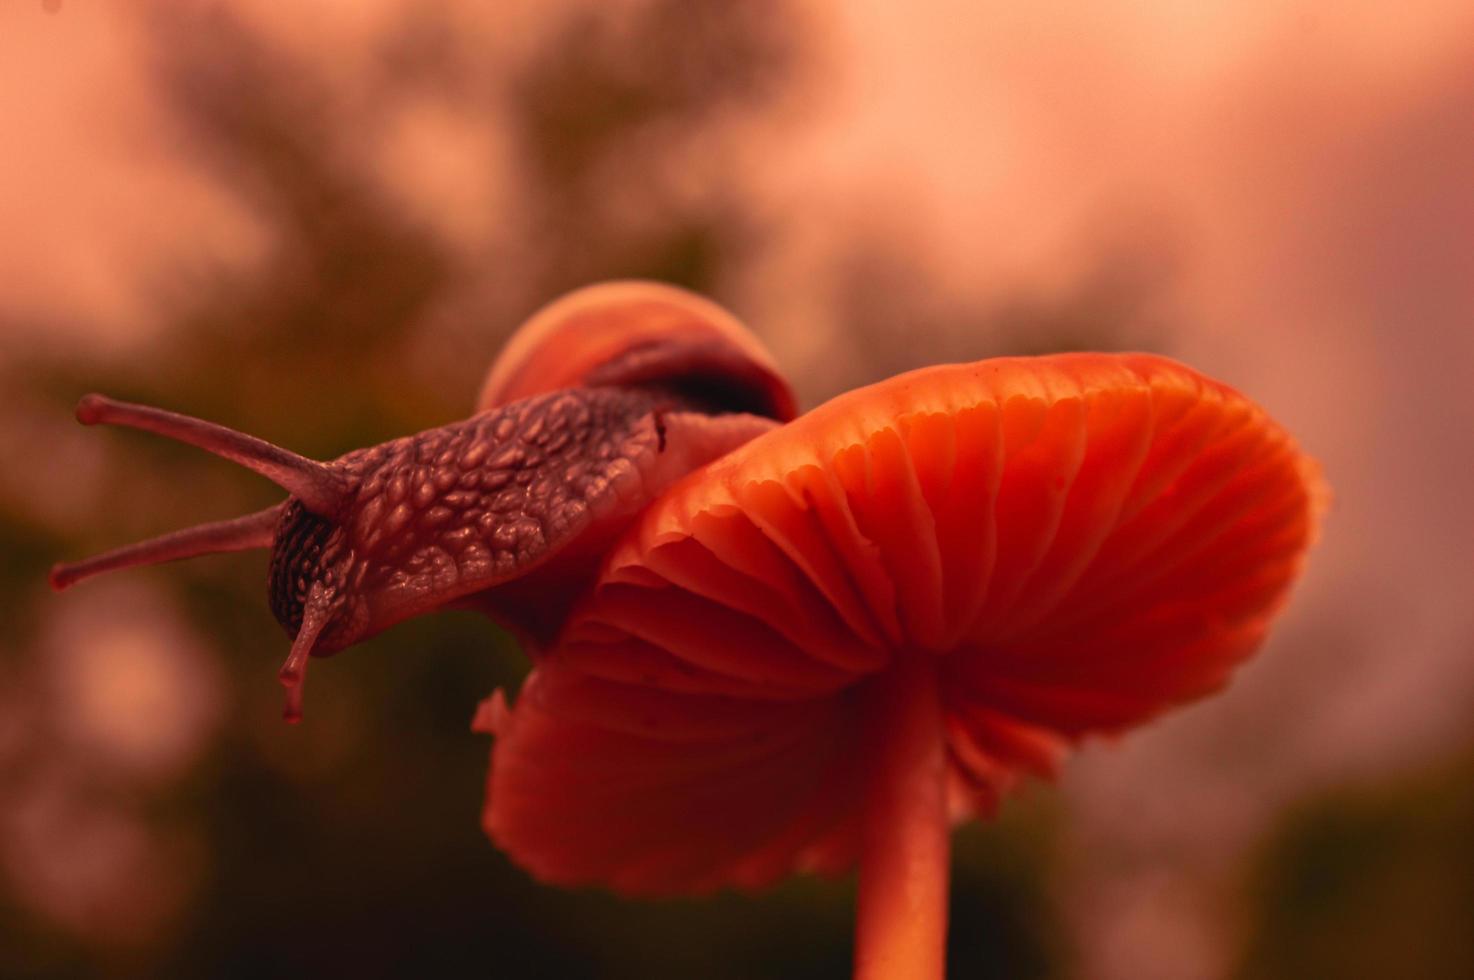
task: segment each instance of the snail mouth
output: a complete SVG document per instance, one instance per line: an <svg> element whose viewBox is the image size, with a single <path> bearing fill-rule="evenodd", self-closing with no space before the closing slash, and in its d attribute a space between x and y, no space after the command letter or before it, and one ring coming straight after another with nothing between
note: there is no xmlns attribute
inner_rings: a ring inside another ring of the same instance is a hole
<svg viewBox="0 0 1474 980"><path fill-rule="evenodd" d="M268 580L268 600L272 612L289 634L295 636L303 626L305 612L314 583L330 587L329 555L331 540L338 526L307 509L295 497L286 503L278 522L273 545Z"/></svg>
<svg viewBox="0 0 1474 980"><path fill-rule="evenodd" d="M293 639L290 652L278 675L286 693L283 718L291 724L301 721L306 672L311 657L328 655L352 643L353 628L344 617L353 618L339 588L346 549L340 526L306 509L302 502L292 497L284 506L274 540L268 582L268 600L273 613Z"/></svg>

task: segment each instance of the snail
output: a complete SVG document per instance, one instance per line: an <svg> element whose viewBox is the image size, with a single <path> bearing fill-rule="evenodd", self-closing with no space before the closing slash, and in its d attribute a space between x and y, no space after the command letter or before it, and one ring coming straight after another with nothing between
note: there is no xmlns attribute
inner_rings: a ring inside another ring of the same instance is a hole
<svg viewBox="0 0 1474 980"><path fill-rule="evenodd" d="M491 367L471 417L319 462L216 424L156 408L87 395L77 404L78 421L146 429L247 466L287 490L287 500L244 517L198 525L51 569L50 582L57 591L104 571L229 551L269 547L268 604L293 641L279 677L286 690L285 719L300 721L308 658L336 653L410 617L445 608L478 609L515 634L532 653L549 643L615 537L657 495L681 476L796 416L793 393L758 340L719 306L683 290L651 282L628 281L586 286L541 309L516 332Z"/></svg>

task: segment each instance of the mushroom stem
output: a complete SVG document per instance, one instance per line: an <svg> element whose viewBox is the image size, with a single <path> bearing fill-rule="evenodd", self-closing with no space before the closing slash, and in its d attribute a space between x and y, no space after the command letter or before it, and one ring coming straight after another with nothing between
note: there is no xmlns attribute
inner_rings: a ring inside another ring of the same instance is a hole
<svg viewBox="0 0 1474 980"><path fill-rule="evenodd" d="M900 653L887 673L874 680L866 723L870 765L861 843L854 977L858 980L938 980L944 976L950 846L946 790L946 761L942 711L935 664L926 653Z"/></svg>

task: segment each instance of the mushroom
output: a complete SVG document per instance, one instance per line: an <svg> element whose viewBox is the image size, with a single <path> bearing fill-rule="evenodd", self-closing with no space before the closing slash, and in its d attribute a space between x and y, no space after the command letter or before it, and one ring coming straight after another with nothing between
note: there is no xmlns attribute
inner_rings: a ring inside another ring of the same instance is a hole
<svg viewBox="0 0 1474 980"><path fill-rule="evenodd" d="M539 880L565 886L600 885L626 895L676 895L764 887L795 871L837 874L859 865L855 977L894 980L943 976L950 830L958 821L989 814L1022 776L1052 776L1067 750L1086 736L1122 732L1218 689L1258 646L1299 573L1318 523L1324 493L1317 469L1284 431L1246 397L1171 360L1151 355L1073 354L925 368L849 393L691 473L656 500L609 551L597 580L510 706L499 692L483 704L476 726L495 735L483 823L491 838Z"/></svg>

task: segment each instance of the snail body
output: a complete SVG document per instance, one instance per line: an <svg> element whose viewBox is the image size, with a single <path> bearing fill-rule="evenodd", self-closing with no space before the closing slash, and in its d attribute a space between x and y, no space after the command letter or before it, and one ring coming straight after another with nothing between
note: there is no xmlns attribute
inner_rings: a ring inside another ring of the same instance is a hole
<svg viewBox="0 0 1474 980"><path fill-rule="evenodd" d="M282 672L289 721L298 719L307 659L342 650L402 620L441 608L477 608L517 634L532 651L550 641L615 535L659 493L681 476L795 416L793 394L755 338L720 308L687 292L654 283L619 282L579 289L531 317L492 365L473 416L318 463L217 425L156 409L86 395L78 405L79 421L145 429L198 446L252 468L288 490L288 499L253 515L191 528L53 569L50 581L58 590L99 572L223 551L270 547L269 603L294 643Z"/></svg>

